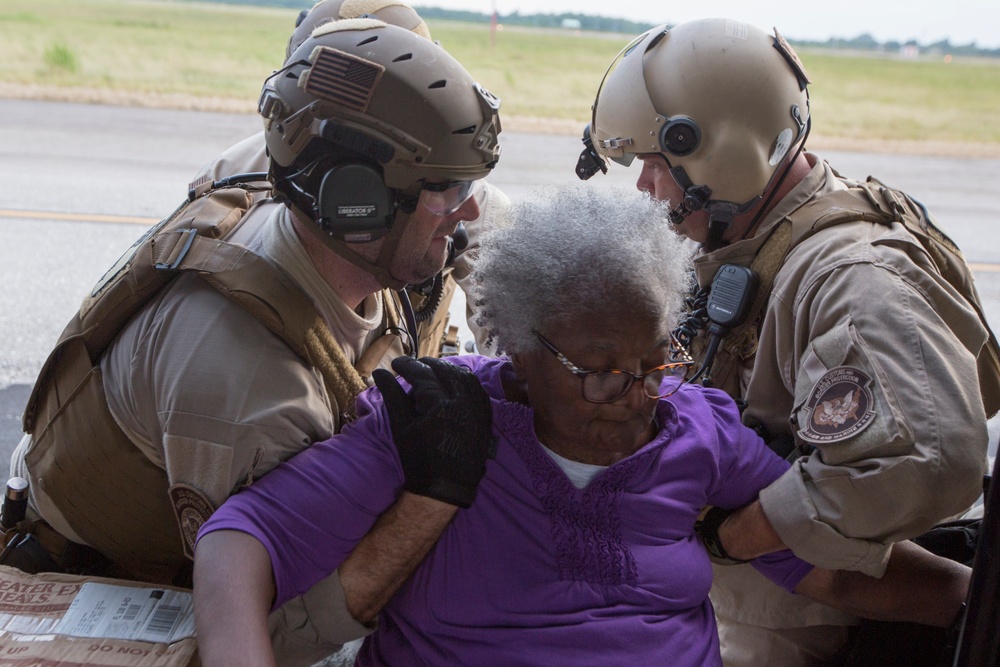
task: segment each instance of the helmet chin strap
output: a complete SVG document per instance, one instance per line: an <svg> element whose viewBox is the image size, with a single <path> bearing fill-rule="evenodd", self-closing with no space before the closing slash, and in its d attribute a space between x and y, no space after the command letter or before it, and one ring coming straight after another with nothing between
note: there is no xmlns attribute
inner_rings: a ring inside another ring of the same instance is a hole
<svg viewBox="0 0 1000 667"><path fill-rule="evenodd" d="M710 252L728 245L728 242L723 239L725 235L732 225L734 214L733 208L724 204L722 205L709 205L709 219L708 236L704 245L706 250Z"/></svg>
<svg viewBox="0 0 1000 667"><path fill-rule="evenodd" d="M683 191L682 199L668 214L668 219L672 224L679 225L693 212L704 209L708 212L709 218L708 238L704 244L705 248L710 251L723 247L727 243L723 240L725 234L732 224L736 207L725 202L710 202L712 191L708 186L694 184L687 175L683 167L671 167L670 172L676 183Z"/></svg>
<svg viewBox="0 0 1000 667"><path fill-rule="evenodd" d="M674 224L680 224L694 211L703 210L707 212L709 221L707 238L703 245L708 252L727 246L729 242L724 239L725 235L732 226L735 216L753 204L751 202L742 206L726 201L711 200L712 189L705 185L695 185L687 175L683 167L670 167L670 174L684 193L681 202L668 213L668 220Z"/></svg>
<svg viewBox="0 0 1000 667"><path fill-rule="evenodd" d="M668 219L672 224L679 225L692 213L702 209L709 200L712 192L708 186L693 184L683 168L670 166L669 172L677 185L684 191L681 200L668 214ZM659 154L669 166L671 164L665 154Z"/></svg>

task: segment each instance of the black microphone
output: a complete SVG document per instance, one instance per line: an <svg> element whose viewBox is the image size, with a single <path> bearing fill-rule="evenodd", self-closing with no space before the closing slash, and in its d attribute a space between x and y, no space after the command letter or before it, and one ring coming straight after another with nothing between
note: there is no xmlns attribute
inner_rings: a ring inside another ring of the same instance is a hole
<svg viewBox="0 0 1000 667"><path fill-rule="evenodd" d="M587 124L583 132L582 141L585 147L580 155L575 169L578 177L582 180L587 180L593 176L599 171L607 174L608 168L606 161L596 150L593 143L590 124Z"/></svg>
<svg viewBox="0 0 1000 667"><path fill-rule="evenodd" d="M704 376L701 381L704 386L712 386L711 372L714 359L723 338L733 329L745 322L750 313L759 283L759 277L753 270L739 265L727 264L720 267L713 279L706 306L706 316L710 323L708 327L709 339L699 370L688 381L693 382Z"/></svg>
<svg viewBox="0 0 1000 667"><path fill-rule="evenodd" d="M455 232L451 235L452 245L455 251L461 251L467 248L469 239L467 230L463 222L460 221L457 226Z"/></svg>
<svg viewBox="0 0 1000 667"><path fill-rule="evenodd" d="M451 266L454 262L457 253L467 248L468 244L468 233L463 222L459 221L455 231L451 236L448 246L448 255L446 261L445 266Z"/></svg>

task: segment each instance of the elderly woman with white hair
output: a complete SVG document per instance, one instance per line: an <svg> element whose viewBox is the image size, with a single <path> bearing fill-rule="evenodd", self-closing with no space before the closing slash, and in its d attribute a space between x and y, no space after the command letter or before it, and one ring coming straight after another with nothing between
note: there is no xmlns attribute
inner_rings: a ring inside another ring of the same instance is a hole
<svg viewBox="0 0 1000 667"><path fill-rule="evenodd" d="M690 360L671 335L688 285L689 251L664 220L664 209L639 194L578 188L550 191L515 207L509 222L483 239L475 298L485 327L502 356L394 361L404 383L385 373L357 401L357 420L328 441L314 445L226 502L202 529L194 567L199 639L205 663L266 664L269 656L252 650L268 610L301 593L339 566L350 608L350 564L354 547L403 491L431 497L454 516L422 560L415 560L378 614L378 626L356 657L359 665L665 664L690 667L722 664L709 592L713 571L695 529L705 506L743 507L788 467L741 420L735 403L720 391L683 383ZM963 601L969 572L910 546L896 549L886 579L818 570L784 550L750 562L776 584L867 615L947 625ZM397 556L391 552L364 554L366 568ZM910 586L915 578L935 587Z"/></svg>

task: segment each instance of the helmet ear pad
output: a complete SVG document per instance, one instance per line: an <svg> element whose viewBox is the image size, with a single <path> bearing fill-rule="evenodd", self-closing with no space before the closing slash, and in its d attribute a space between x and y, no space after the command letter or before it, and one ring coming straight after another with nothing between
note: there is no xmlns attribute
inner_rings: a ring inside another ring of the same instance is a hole
<svg viewBox="0 0 1000 667"><path fill-rule="evenodd" d="M315 207L315 219L319 226L330 235L339 240L350 243L363 243L377 240L386 234L391 227L395 216L397 198L394 191L385 185L381 168L377 164L363 161L347 161L334 164L320 178Z"/></svg>
<svg viewBox="0 0 1000 667"><path fill-rule="evenodd" d="M695 151L701 142L701 131L699 125L690 117L680 115L669 118L660 130L660 145L665 152L676 157L683 157L689 155Z"/></svg>

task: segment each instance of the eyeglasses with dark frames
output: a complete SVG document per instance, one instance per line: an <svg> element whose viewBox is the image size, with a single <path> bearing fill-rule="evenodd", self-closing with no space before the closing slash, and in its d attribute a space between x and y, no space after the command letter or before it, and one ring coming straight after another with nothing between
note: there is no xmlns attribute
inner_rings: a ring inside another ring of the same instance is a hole
<svg viewBox="0 0 1000 667"><path fill-rule="evenodd" d="M582 397L589 402L601 404L615 402L624 396L636 381L641 381L644 395L655 399L664 398L676 392L684 382L687 369L695 362L672 334L670 338L670 362L638 374L618 369L598 370L584 370L574 364L538 331L533 331L537 338L570 372L582 380Z"/></svg>

